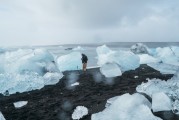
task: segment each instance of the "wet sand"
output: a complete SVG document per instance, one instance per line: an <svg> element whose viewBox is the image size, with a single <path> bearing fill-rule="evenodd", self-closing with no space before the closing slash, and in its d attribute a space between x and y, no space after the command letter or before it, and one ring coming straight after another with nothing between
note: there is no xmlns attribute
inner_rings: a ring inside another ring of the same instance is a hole
<svg viewBox="0 0 179 120"><path fill-rule="evenodd" d="M80 120L91 120L91 114L101 111L105 108L106 101L111 97L118 96L123 94L128 93L132 94L136 92L136 87L143 82L146 82L146 78L159 78L165 80L169 79L174 75L168 74L170 75L163 75L159 72L146 65L141 65L138 69L130 71L125 72L122 76L111 79L107 79L100 73L98 68L89 69L85 75L82 71L72 71L64 72L64 76L57 85L46 86L41 89L23 93L17 93L13 95L9 96L0 96L0 110L3 114L6 120L71 120L71 116L76 106L84 106L88 108L89 114ZM160 112L154 114L165 120L179 120L179 117L168 111L169 112ZM81 84L73 88L69 88L66 84L68 80L70 74L79 76L77 81ZM19 101L28 101L27 105L21 108L17 109L14 108L13 103ZM133 77L138 76L138 79Z"/></svg>

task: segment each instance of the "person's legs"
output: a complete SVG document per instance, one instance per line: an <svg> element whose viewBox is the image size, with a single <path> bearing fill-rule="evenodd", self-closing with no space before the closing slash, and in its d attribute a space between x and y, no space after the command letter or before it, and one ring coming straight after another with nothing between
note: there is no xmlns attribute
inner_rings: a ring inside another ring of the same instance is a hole
<svg viewBox="0 0 179 120"><path fill-rule="evenodd" d="M83 63L83 71L86 71L87 63Z"/></svg>

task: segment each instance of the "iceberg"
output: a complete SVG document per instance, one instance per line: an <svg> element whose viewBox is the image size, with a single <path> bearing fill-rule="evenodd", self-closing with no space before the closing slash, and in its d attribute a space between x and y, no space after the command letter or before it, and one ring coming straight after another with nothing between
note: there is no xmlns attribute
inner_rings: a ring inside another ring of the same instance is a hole
<svg viewBox="0 0 179 120"><path fill-rule="evenodd" d="M133 53L129 51L113 51L109 49L106 45L101 46L97 47L96 52L97 50L97 56L98 54L97 58L98 60L97 64L100 66L101 66L107 63L115 63L119 65L122 72L130 70L133 70L137 68L138 66L139 68L139 60L140 60L138 56Z"/></svg>
<svg viewBox="0 0 179 120"><path fill-rule="evenodd" d="M165 93L161 92L159 93L154 93L152 96L152 108L153 112L164 111L168 111L172 110L172 103L170 99Z"/></svg>
<svg viewBox="0 0 179 120"><path fill-rule="evenodd" d="M122 74L122 73L118 65L114 63L107 63L103 65L100 67L100 72L106 77L112 77L121 76Z"/></svg>
<svg viewBox="0 0 179 120"><path fill-rule="evenodd" d="M151 109L151 104L143 95L136 93L132 95L131 95L127 93L127 94L122 95L114 99L111 105L106 108L101 112L93 114L91 118L93 120L161 120L161 119L153 115L150 109Z"/></svg>
<svg viewBox="0 0 179 120"><path fill-rule="evenodd" d="M148 51L148 47L145 45L141 43L137 43L133 45L132 45L130 49L134 54L148 54L149 52Z"/></svg>
<svg viewBox="0 0 179 120"><path fill-rule="evenodd" d="M77 106L72 115L72 119L74 120L78 120L82 118L88 114L88 109L86 107L82 106Z"/></svg>
<svg viewBox="0 0 179 120"><path fill-rule="evenodd" d="M6 51L5 53L1 54L0 55L0 93L4 94L5 95L13 94L17 92L21 92L20 93L33 90L40 89L45 85L49 84L53 84L58 82L54 77L58 77L58 81L62 76L62 72L61 74L56 64L53 56L51 53L44 49L17 49L19 50L11 51Z"/></svg>
<svg viewBox="0 0 179 120"><path fill-rule="evenodd" d="M14 103L13 103L15 108L20 108L26 105L27 105L28 101L19 101Z"/></svg>
<svg viewBox="0 0 179 120"><path fill-rule="evenodd" d="M81 57L81 53L79 52L73 52L71 53L70 53L66 55L61 56L57 58L57 65L60 71L76 70L81 70L82 68Z"/></svg>

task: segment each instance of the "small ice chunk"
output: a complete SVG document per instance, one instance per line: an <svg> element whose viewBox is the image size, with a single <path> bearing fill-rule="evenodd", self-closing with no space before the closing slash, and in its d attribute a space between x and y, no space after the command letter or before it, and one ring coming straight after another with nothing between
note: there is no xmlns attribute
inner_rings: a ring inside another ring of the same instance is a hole
<svg viewBox="0 0 179 120"><path fill-rule="evenodd" d="M13 103L15 107L16 108L20 108L24 106L29 102L27 101L20 101Z"/></svg>
<svg viewBox="0 0 179 120"><path fill-rule="evenodd" d="M71 84L71 86L75 86L79 85L79 82L74 82L76 83Z"/></svg>
<svg viewBox="0 0 179 120"><path fill-rule="evenodd" d="M100 72L106 77L112 77L121 76L122 74L122 73L118 65L114 63L106 63L108 64L104 64L100 69Z"/></svg>
<svg viewBox="0 0 179 120"><path fill-rule="evenodd" d="M78 120L82 118L84 118L82 117L88 114L88 109L86 107L82 106L77 106L72 115L72 119L74 120Z"/></svg>
<svg viewBox="0 0 179 120"><path fill-rule="evenodd" d="M172 108L172 104L170 99L165 93L161 92L159 93L154 93L152 96L152 108L154 112L163 111L170 111Z"/></svg>
<svg viewBox="0 0 179 120"><path fill-rule="evenodd" d="M0 120L6 120L1 112L0 113Z"/></svg>
<svg viewBox="0 0 179 120"><path fill-rule="evenodd" d="M138 76L134 76L135 79L140 77Z"/></svg>
<svg viewBox="0 0 179 120"><path fill-rule="evenodd" d="M44 80L44 84L47 85L53 85L59 82L59 81L63 76L63 74L61 73L54 73L48 72L43 76Z"/></svg>

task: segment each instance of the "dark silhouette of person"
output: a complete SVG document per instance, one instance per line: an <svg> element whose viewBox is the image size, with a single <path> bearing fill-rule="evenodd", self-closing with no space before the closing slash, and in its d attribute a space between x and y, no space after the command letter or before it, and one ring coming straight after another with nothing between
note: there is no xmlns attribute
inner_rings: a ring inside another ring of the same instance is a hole
<svg viewBox="0 0 179 120"><path fill-rule="evenodd" d="M82 54L82 58L81 58L83 66L83 70L85 73L86 70L88 58L85 54L82 53L81 56Z"/></svg>

